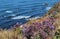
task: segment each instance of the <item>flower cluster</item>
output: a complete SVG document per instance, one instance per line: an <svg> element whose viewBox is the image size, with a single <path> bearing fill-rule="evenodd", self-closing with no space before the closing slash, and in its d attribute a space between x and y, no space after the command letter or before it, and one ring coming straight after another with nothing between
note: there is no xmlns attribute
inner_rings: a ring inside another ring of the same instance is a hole
<svg viewBox="0 0 60 39"><path fill-rule="evenodd" d="M54 20L53 18L49 18L49 20L47 19L48 20L43 20L41 24L41 22L33 22L31 26L30 24L29 27L25 27L23 28L23 32L25 36L29 37L34 35L34 32L38 33L39 32L42 36L44 38L48 36L50 32L51 34L52 30L56 29L55 28L54 24L53 26ZM26 26L26 25L25 24L25 26Z"/></svg>

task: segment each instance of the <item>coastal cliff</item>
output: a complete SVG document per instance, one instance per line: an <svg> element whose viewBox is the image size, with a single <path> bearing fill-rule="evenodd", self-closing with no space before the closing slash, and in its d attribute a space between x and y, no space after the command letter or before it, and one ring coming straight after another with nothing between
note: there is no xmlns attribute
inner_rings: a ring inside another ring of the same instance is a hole
<svg viewBox="0 0 60 39"><path fill-rule="evenodd" d="M39 18L34 20L31 20L24 24L20 25L17 23L15 26L14 24L14 28L13 26L12 28L7 30L7 29L2 30L4 29L0 29L0 39L54 39L55 33L59 28L60 30L60 3L58 3L54 5L47 13L47 14L42 17Z"/></svg>
<svg viewBox="0 0 60 39"><path fill-rule="evenodd" d="M44 39L53 39L54 35L55 35L55 33L58 29L60 29L60 3L55 4L47 13L46 15L35 20L31 20L25 24L24 24L25 29L28 28L30 29L29 27L31 27L31 26L37 30L34 30L34 29L30 28L33 29L29 32L34 33L35 36L37 34L40 33L41 36L42 36L42 38L44 38ZM27 29L28 31L26 31L27 34L29 35L29 33L27 33L29 30ZM35 39L35 37L33 39ZM45 29L47 29L45 30ZM32 32L32 31L34 31ZM47 33L47 32L49 32ZM23 26L23 25L22 26ZM23 29L24 30L24 29ZM47 30L47 31L46 31ZM25 32L25 31L24 31ZM45 31L46 31L46 32ZM48 34L49 33L49 34Z"/></svg>

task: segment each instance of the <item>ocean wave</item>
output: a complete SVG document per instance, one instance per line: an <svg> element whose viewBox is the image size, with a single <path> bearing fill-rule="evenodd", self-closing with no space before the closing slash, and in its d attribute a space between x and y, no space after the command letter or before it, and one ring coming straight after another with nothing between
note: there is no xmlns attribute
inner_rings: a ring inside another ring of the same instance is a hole
<svg viewBox="0 0 60 39"><path fill-rule="evenodd" d="M33 17L26 20L34 20L40 18L39 16L35 16L37 17Z"/></svg>
<svg viewBox="0 0 60 39"><path fill-rule="evenodd" d="M46 10L49 10L53 7L46 7Z"/></svg>
<svg viewBox="0 0 60 39"><path fill-rule="evenodd" d="M31 16L19 16L11 18L12 19L20 19L25 18L29 18Z"/></svg>
<svg viewBox="0 0 60 39"><path fill-rule="evenodd" d="M7 13L13 13L13 11L4 11Z"/></svg>

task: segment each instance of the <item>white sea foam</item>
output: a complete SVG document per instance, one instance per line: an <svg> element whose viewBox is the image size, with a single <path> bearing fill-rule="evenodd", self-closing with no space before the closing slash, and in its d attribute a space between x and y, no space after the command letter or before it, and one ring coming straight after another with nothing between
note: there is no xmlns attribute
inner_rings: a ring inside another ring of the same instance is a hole
<svg viewBox="0 0 60 39"><path fill-rule="evenodd" d="M4 17L13 16L17 16L14 14L9 15L4 16Z"/></svg>
<svg viewBox="0 0 60 39"><path fill-rule="evenodd" d="M31 16L19 16L11 18L12 19L20 19L25 18L29 18Z"/></svg>
<svg viewBox="0 0 60 39"><path fill-rule="evenodd" d="M53 7L47 7L46 10L49 10Z"/></svg>
<svg viewBox="0 0 60 39"><path fill-rule="evenodd" d="M7 13L13 13L13 11L4 11Z"/></svg>
<svg viewBox="0 0 60 39"><path fill-rule="evenodd" d="M40 18L38 15L37 17L35 17L27 19L28 20L34 20Z"/></svg>

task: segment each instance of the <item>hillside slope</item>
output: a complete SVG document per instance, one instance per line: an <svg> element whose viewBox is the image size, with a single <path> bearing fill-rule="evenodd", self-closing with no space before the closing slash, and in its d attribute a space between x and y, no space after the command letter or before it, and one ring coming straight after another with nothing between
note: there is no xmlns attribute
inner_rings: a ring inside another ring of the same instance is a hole
<svg viewBox="0 0 60 39"><path fill-rule="evenodd" d="M47 12L47 14L44 16L35 20L31 20L25 24L24 24L25 29L27 29L28 31L25 31L26 33L29 35L29 33L26 32L29 32L29 30L28 29L30 29L31 26L36 29L34 29L31 28L32 30L30 31L31 33L34 33L35 36L37 33L40 33L43 39L44 38L44 39L52 39L54 37L55 33L59 29L60 29L60 3L57 3L55 6L52 7L51 9ZM35 38L32 38L35 39ZM29 28L27 29L27 28ZM24 29L23 30L24 30ZM46 29L46 30L45 29ZM47 31L46 31L47 30ZM33 31L33 32L32 31ZM46 31L46 32L45 31ZM48 33L47 32L48 32Z"/></svg>

